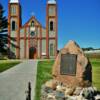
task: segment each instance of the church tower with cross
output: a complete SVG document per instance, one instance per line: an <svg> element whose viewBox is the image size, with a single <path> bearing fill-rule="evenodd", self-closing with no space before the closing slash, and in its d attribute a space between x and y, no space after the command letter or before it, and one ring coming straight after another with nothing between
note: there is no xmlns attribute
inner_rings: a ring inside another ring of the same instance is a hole
<svg viewBox="0 0 100 100"><path fill-rule="evenodd" d="M9 55L11 58L22 59L34 59L51 58L55 58L57 55L58 36L57 35L57 5L56 0L47 0L46 11L46 27L43 27L41 23L39 22L35 16L32 16L23 26L22 23L21 14L22 12L21 5L19 1L20 0L9 0L8 7L8 41L9 51Z"/></svg>

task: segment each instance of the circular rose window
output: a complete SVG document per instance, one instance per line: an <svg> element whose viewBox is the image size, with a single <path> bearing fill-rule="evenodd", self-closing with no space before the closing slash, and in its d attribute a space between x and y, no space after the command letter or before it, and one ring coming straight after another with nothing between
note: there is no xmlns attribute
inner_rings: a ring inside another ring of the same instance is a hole
<svg viewBox="0 0 100 100"><path fill-rule="evenodd" d="M31 36L35 36L35 32L33 30L31 33Z"/></svg>

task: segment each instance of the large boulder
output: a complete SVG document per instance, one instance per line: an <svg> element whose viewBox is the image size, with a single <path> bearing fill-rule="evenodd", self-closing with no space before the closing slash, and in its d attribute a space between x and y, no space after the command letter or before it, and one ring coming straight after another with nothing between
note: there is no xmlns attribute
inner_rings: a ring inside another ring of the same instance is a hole
<svg viewBox="0 0 100 100"><path fill-rule="evenodd" d="M55 63L53 67L53 71L52 74L53 74L53 78L54 78L54 80L56 80L59 81L67 85L73 86L74 88L75 86L80 85L81 86L82 85L84 87L85 86L91 85L92 82L92 66L91 66L90 62L87 57L85 56L85 54L84 54L83 50L79 46L77 43L71 40L71 41L69 41L69 43L67 45L66 44L64 48L60 50L60 51L55 61ZM66 59L64 59L65 61L64 61L65 65L63 64L64 70L62 71L67 72L63 74L61 73L61 68L62 68L61 64L62 66L63 60L62 60L62 55L66 55L65 57L66 57ZM74 59L70 57L70 55L75 55L76 56L76 61L74 63L73 60L71 61L71 59ZM71 71L72 70L72 73L73 73L73 69L74 69L75 72L74 74L71 74L69 73L69 70ZM72 66L71 65L73 65L73 68L71 68ZM69 70L67 71L68 68L69 66ZM66 61L69 60L69 61ZM67 55L69 55L67 56ZM69 63L69 62L71 62ZM66 65L68 65L66 66ZM69 58L69 59L68 58ZM66 64L67 63L67 64ZM73 64L74 64L74 65Z"/></svg>

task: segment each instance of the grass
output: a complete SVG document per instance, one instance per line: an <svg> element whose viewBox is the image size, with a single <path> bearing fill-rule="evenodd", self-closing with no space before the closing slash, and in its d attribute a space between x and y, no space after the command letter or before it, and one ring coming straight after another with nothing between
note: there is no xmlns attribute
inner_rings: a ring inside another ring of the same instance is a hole
<svg viewBox="0 0 100 100"><path fill-rule="evenodd" d="M37 80L36 91L35 95L36 93L35 98L35 100L40 100L40 99L41 93L40 95L41 91L41 85L44 84L44 83L52 78L52 74L51 76L52 70L51 69L54 62L55 61L51 61L50 60L46 61L39 61L38 63L37 76Z"/></svg>
<svg viewBox="0 0 100 100"><path fill-rule="evenodd" d="M16 65L20 63L20 61L16 61L4 60L0 60L0 73Z"/></svg>
<svg viewBox="0 0 100 100"><path fill-rule="evenodd" d="M50 79L52 79L52 73L51 75L52 71L52 66L54 63L54 61L49 61L51 60L47 61L40 61L38 64L37 76L37 80L36 89L35 88L36 91L35 100L40 100L41 92L41 88L42 84L43 84ZM100 75L100 59L90 59L91 63L93 67L92 66L93 70L92 73L93 71L93 85L97 87L99 91L100 89L100 79L99 81Z"/></svg>
<svg viewBox="0 0 100 100"><path fill-rule="evenodd" d="M97 87L100 92L100 79L99 81L100 75L100 59L91 59L91 63L93 67L92 66L93 70L92 68L93 76L93 85Z"/></svg>

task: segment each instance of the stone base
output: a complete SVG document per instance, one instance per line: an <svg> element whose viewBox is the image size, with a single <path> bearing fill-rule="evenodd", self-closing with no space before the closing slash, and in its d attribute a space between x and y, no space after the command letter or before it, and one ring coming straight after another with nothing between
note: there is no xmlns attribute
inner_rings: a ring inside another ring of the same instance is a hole
<svg viewBox="0 0 100 100"><path fill-rule="evenodd" d="M100 100L100 94L98 94L96 87L91 86L89 87L78 87L80 86L75 87L71 87L66 85L66 86L63 84L59 82L53 80L49 80L51 81L45 82L47 83L43 85L41 91L41 100Z"/></svg>

